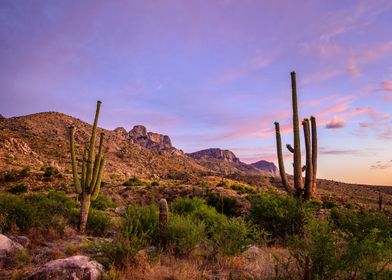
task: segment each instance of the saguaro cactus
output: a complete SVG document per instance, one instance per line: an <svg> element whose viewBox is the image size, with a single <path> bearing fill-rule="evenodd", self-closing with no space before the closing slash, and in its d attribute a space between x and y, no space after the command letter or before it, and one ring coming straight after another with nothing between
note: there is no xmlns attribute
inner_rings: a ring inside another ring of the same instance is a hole
<svg viewBox="0 0 392 280"><path fill-rule="evenodd" d="M294 163L293 161L293 176L294 186L290 185L285 171L284 164L279 123L275 122L276 143L279 168L283 186L289 192L294 194L300 198L309 199L313 197L316 191L317 154L317 130L315 117L311 116L310 120L305 118L302 123L303 124L306 152L306 166L301 166L301 150L300 135L298 111L298 107L296 83L296 76L295 72L291 72L292 98L293 118L294 148L289 144L286 145L287 149L293 154ZM302 172L306 170L305 179L305 186L303 183Z"/></svg>
<svg viewBox="0 0 392 280"><path fill-rule="evenodd" d="M382 212L383 208L383 198L380 191L378 191L378 198L379 212Z"/></svg>
<svg viewBox="0 0 392 280"><path fill-rule="evenodd" d="M159 241L161 245L165 246L167 242L167 233L168 213L168 205L166 199L161 199L159 202Z"/></svg>
<svg viewBox="0 0 392 280"><path fill-rule="evenodd" d="M79 233L85 233L89 210L92 201L96 199L99 193L101 184L101 180L103 172L105 159L102 150L104 137L104 133L100 133L100 138L98 152L95 157L95 142L97 127L101 101L98 101L90 140L89 147L85 146L82 163L81 179L79 180L77 168L77 162L75 154L74 127L70 126L70 145L72 164L73 178L76 192L82 196L79 220Z"/></svg>

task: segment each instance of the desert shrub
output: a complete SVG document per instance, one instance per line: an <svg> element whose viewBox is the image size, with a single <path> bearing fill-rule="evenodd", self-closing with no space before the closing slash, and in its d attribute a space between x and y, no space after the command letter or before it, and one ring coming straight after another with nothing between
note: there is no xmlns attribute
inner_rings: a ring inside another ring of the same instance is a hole
<svg viewBox="0 0 392 280"><path fill-rule="evenodd" d="M196 210L196 209L200 209L205 203L203 199L198 198L194 198L184 197L183 198L179 198L174 201L171 206L171 210L176 213L181 214L188 214Z"/></svg>
<svg viewBox="0 0 392 280"><path fill-rule="evenodd" d="M96 200L93 201L91 205L94 209L100 210L104 210L117 207L118 205L118 204L114 202L109 198L101 194L97 196Z"/></svg>
<svg viewBox="0 0 392 280"><path fill-rule="evenodd" d="M222 180L215 186L218 187L228 187L228 183L226 181Z"/></svg>
<svg viewBox="0 0 392 280"><path fill-rule="evenodd" d="M305 202L304 203L304 208L306 211L310 211L312 212L317 211L321 209L322 209L323 205L320 201L314 200L309 200Z"/></svg>
<svg viewBox="0 0 392 280"><path fill-rule="evenodd" d="M204 200L197 198L178 198L173 202L172 211L191 221L202 223L204 226L204 235L214 246L215 251L227 255L235 254L245 249L247 245L260 240L260 235L258 231L251 222L246 222L240 218L230 218L223 214L218 213L215 208L207 205Z"/></svg>
<svg viewBox="0 0 392 280"><path fill-rule="evenodd" d="M27 177L29 174L31 169L30 166L25 166L19 173L20 176L23 177Z"/></svg>
<svg viewBox="0 0 392 280"><path fill-rule="evenodd" d="M17 196L12 194L6 194L0 195L0 212L4 214L5 218L2 231L8 231L14 223L22 232L26 232L33 227L40 227L44 229L52 228L61 231L67 223L72 223L72 216L71 214L77 205L73 200L65 195L65 193L57 192L52 192L48 194L37 194L21 196Z"/></svg>
<svg viewBox="0 0 392 280"><path fill-rule="evenodd" d="M335 202L331 201L324 201L323 204L323 208L331 209L337 207L337 204Z"/></svg>
<svg viewBox="0 0 392 280"><path fill-rule="evenodd" d="M350 210L341 210L337 208L332 210L331 218L328 218L320 220L308 215L303 234L294 236L289 244L291 254L296 260L302 274L309 273L312 279L388 279L392 274L392 272L387 270L387 264L391 261L392 249L391 227L385 223L385 217L368 213L355 212ZM300 275L299 278L304 277Z"/></svg>
<svg viewBox="0 0 392 280"><path fill-rule="evenodd" d="M203 181L199 181L198 183L197 181L197 186L203 188L209 187L208 186L207 182Z"/></svg>
<svg viewBox="0 0 392 280"><path fill-rule="evenodd" d="M185 216L173 214L170 218L168 225L168 244L174 251L176 253L180 255L185 255L189 253L198 243L205 239L205 227L203 223Z"/></svg>
<svg viewBox="0 0 392 280"><path fill-rule="evenodd" d="M229 186L231 187L230 188L234 190L239 194L255 194L258 192L255 189L249 186L244 185L240 184L233 184Z"/></svg>
<svg viewBox="0 0 392 280"><path fill-rule="evenodd" d="M16 170L11 170L4 173L4 181L8 182L16 180L17 176L18 175Z"/></svg>
<svg viewBox="0 0 392 280"><path fill-rule="evenodd" d="M4 217L2 228L2 232L6 232L10 230L12 225L15 224L19 229L23 231L27 231L33 225L34 219L34 208L30 204L26 204L23 196L18 196L11 194L2 194L0 197L0 213L2 213Z"/></svg>
<svg viewBox="0 0 392 280"><path fill-rule="evenodd" d="M112 224L110 217L104 212L99 210L91 209L90 209L87 223L87 227L88 231L95 235L101 236L103 235L111 228Z"/></svg>
<svg viewBox="0 0 392 280"><path fill-rule="evenodd" d="M19 194L24 193L28 191L28 186L23 183L20 183L16 185L7 191L10 193L15 194Z"/></svg>
<svg viewBox="0 0 392 280"><path fill-rule="evenodd" d="M207 204L213 207L220 213L224 214L228 216L235 216L236 214L235 209L237 202L237 198L233 197L222 196L218 194L213 192L209 192L207 195Z"/></svg>
<svg viewBox="0 0 392 280"><path fill-rule="evenodd" d="M144 182L142 181L138 178L134 176L135 177L130 178L123 183L124 186L140 186L144 185Z"/></svg>
<svg viewBox="0 0 392 280"><path fill-rule="evenodd" d="M158 186L161 184L157 181L153 181L152 183L151 181L151 186Z"/></svg>
<svg viewBox="0 0 392 280"><path fill-rule="evenodd" d="M59 170L57 168L53 167L45 167L44 170L44 179L45 177L48 181L49 180L54 177L61 178L63 177Z"/></svg>
<svg viewBox="0 0 392 280"><path fill-rule="evenodd" d="M250 198L251 206L249 217L251 221L258 225L263 229L270 233L273 238L279 237L285 239L290 235L297 233L301 228L303 221L303 217L304 215L302 211L300 202L293 197L285 194L279 194L275 192L267 192L260 195L254 196Z"/></svg>

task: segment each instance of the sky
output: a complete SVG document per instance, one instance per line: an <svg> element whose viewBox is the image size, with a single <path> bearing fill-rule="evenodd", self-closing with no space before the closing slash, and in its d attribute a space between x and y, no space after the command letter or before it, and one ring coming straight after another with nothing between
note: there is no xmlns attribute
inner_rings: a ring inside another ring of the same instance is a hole
<svg viewBox="0 0 392 280"><path fill-rule="evenodd" d="M292 143L290 71L296 71L297 76L300 119L314 115L318 123L319 154L318 177L345 182L392 185L392 0L360 0L234 1L202 0L172 1L168 0L152 1L16 0L1 0L0 5L0 114L9 117L47 111L59 111L92 123L96 100L102 100L100 124L104 128L113 129L121 126L129 130L136 124L143 124L151 131L169 135L175 146L188 152L214 147L232 150L242 161L249 163L263 159L276 162L274 121L280 121L284 143ZM292 172L290 154L285 151L286 172Z"/></svg>

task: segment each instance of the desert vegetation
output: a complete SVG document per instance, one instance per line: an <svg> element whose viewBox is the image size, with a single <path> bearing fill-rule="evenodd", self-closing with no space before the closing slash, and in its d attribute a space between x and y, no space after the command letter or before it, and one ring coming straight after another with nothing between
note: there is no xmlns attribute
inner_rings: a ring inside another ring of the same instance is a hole
<svg viewBox="0 0 392 280"><path fill-rule="evenodd" d="M295 73L291 73L292 83L294 146L286 145L294 157L294 175L292 179L285 173L279 123L275 123L277 154L279 162L280 178L241 174L230 174L219 176L212 172L198 173L176 171L160 176L148 176L105 174L104 133L100 132L99 144L95 143L98 130L98 120L101 102L97 103L96 112L91 133L81 137L72 124L68 129L69 150L66 171L58 166L24 166L3 172L0 199L0 241L9 247L0 247L1 276L10 279L49 279L68 279L68 275L76 275L81 279L115 279L392 279L392 236L391 213L388 189L370 190L375 193L372 202L356 200L353 191L351 199L341 197L346 191L336 182L317 180L317 130L315 117L302 121L306 151L306 165L301 165L300 138ZM75 143L75 139L88 139L83 150Z"/></svg>

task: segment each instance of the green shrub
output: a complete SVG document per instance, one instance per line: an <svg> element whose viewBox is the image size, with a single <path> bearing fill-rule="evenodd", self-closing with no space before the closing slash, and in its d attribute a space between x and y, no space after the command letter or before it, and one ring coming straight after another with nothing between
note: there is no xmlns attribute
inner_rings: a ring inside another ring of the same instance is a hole
<svg viewBox="0 0 392 280"><path fill-rule="evenodd" d="M151 186L158 186L161 184L157 181L153 181L152 183L151 181Z"/></svg>
<svg viewBox="0 0 392 280"><path fill-rule="evenodd" d="M54 177L61 178L63 177L59 170L57 168L53 167L45 167L44 170L44 178L49 179L53 178Z"/></svg>
<svg viewBox="0 0 392 280"><path fill-rule="evenodd" d="M215 186L218 187L228 187L228 183L226 181L222 180Z"/></svg>
<svg viewBox="0 0 392 280"><path fill-rule="evenodd" d="M183 198L177 198L173 203L171 207L171 210L176 213L181 214L188 214L196 210L196 209L200 209L205 203L203 199L197 198L193 198L185 197Z"/></svg>
<svg viewBox="0 0 392 280"><path fill-rule="evenodd" d="M237 204L237 198L233 197L222 196L216 193L210 192L207 195L207 204L213 207L220 213L224 214L228 216L234 216L236 215L235 208Z"/></svg>
<svg viewBox="0 0 392 280"><path fill-rule="evenodd" d="M249 216L252 221L263 229L270 233L273 238L279 237L285 239L290 235L297 233L301 228L303 221L303 213L301 210L300 202L291 196L284 194L279 194L275 192L268 192L255 196L250 199L251 205Z"/></svg>
<svg viewBox="0 0 392 280"><path fill-rule="evenodd" d="M23 177L27 177L29 175L31 168L29 166L25 166L19 173L20 176Z"/></svg>
<svg viewBox="0 0 392 280"><path fill-rule="evenodd" d="M104 210L117 207L118 205L118 204L114 202L109 198L101 194L97 196L96 200L93 201L91 205L94 209L100 210Z"/></svg>
<svg viewBox="0 0 392 280"><path fill-rule="evenodd" d="M17 175L17 171L15 170L11 170L4 173L4 179L7 183L8 182L16 180Z"/></svg>
<svg viewBox="0 0 392 280"><path fill-rule="evenodd" d="M174 214L170 216L168 224L168 244L174 251L176 253L180 255L185 255L191 252L195 247L199 243L206 238L205 233L205 227L203 223L199 221L191 219L188 217Z"/></svg>
<svg viewBox="0 0 392 280"><path fill-rule="evenodd" d="M0 211L4 216L3 226L2 231L9 231L14 223L22 232L27 232L32 227L40 227L46 229L52 228L61 231L67 223L72 223L73 215L71 215L77 205L73 200L61 192L52 192L48 194L36 194L21 196L10 194L4 194L0 195Z"/></svg>
<svg viewBox="0 0 392 280"><path fill-rule="evenodd" d="M337 207L337 204L335 202L331 201L324 201L323 204L323 208L331 209Z"/></svg>
<svg viewBox="0 0 392 280"><path fill-rule="evenodd" d="M145 184L145 183L138 178L134 176L134 177L131 178L127 180L122 184L125 186L141 186Z"/></svg>
<svg viewBox="0 0 392 280"><path fill-rule="evenodd" d="M238 184L234 184L230 185L230 188L234 190L239 194L256 194L257 192L254 188L249 186Z"/></svg>
<svg viewBox="0 0 392 280"><path fill-rule="evenodd" d="M7 191L10 193L15 194L19 194L24 193L28 191L28 186L22 183L20 183L16 185Z"/></svg>
<svg viewBox="0 0 392 280"><path fill-rule="evenodd" d="M109 216L104 212L99 210L91 209L90 208L87 224L87 230L93 234L96 235L101 236L103 235L111 228L112 224L110 216Z"/></svg>

